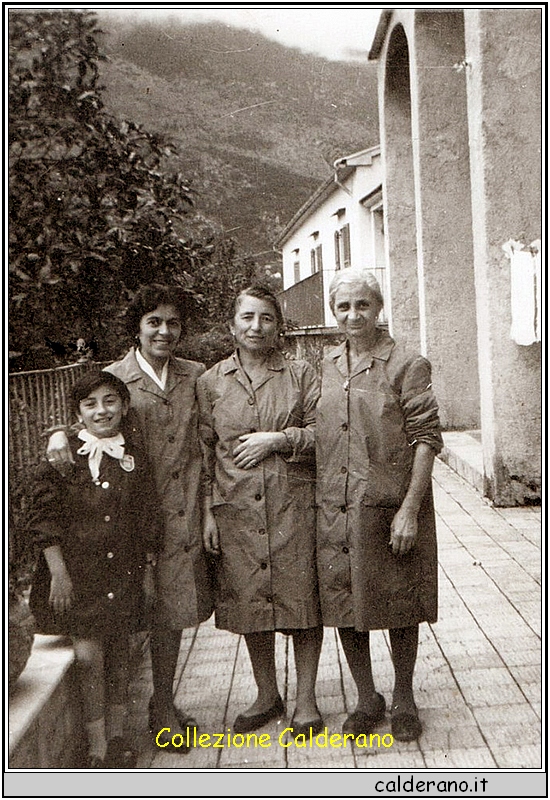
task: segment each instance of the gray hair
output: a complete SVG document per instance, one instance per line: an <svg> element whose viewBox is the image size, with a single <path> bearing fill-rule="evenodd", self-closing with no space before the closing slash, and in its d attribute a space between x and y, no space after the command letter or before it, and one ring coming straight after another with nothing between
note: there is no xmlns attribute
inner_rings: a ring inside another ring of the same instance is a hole
<svg viewBox="0 0 550 800"><path fill-rule="evenodd" d="M384 302L379 283L372 272L364 268L354 269L347 268L343 270L337 271L330 284L329 289L329 304L332 312L334 313L335 301L335 296L339 288L343 285L357 283L365 285L369 292L375 299L381 308L383 308Z"/></svg>

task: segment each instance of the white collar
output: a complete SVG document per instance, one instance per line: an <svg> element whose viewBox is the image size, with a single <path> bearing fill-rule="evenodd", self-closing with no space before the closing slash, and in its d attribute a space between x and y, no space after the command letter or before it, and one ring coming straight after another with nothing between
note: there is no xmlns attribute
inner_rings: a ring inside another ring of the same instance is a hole
<svg viewBox="0 0 550 800"><path fill-rule="evenodd" d="M156 373L153 368L136 347L135 353L138 364L141 370L151 378L163 391L165 390L168 374L168 358L164 363L160 378Z"/></svg>

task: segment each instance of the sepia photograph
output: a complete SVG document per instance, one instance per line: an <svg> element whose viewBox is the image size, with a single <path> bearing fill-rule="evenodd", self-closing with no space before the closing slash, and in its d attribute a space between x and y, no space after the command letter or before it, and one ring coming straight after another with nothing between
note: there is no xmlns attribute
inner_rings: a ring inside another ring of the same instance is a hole
<svg viewBox="0 0 550 800"><path fill-rule="evenodd" d="M545 216L542 202L546 4L411 5L67 4L50 6L4 3L7 303L6 609L4 796L405 796L546 797L542 523L544 280L541 268Z"/></svg>

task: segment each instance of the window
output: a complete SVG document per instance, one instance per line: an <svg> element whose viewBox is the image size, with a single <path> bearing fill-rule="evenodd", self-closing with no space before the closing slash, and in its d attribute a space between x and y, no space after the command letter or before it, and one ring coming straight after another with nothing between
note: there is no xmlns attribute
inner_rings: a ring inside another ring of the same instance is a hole
<svg viewBox="0 0 550 800"><path fill-rule="evenodd" d="M350 227L348 223L334 233L335 255L335 262L336 270L343 268L349 267L351 263L350 232Z"/></svg>
<svg viewBox="0 0 550 800"><path fill-rule="evenodd" d="M294 260L293 263L294 279L294 283L298 283L300 280L300 269L299 250L295 250L293 253Z"/></svg>
<svg viewBox="0 0 550 800"><path fill-rule="evenodd" d="M314 248L310 250L311 266L311 274L322 271L323 264L322 259L322 245L320 244Z"/></svg>

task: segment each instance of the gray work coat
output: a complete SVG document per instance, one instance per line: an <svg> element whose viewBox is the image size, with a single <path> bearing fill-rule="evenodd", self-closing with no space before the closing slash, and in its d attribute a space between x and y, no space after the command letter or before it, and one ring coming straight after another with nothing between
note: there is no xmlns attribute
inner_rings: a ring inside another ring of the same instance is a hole
<svg viewBox="0 0 550 800"><path fill-rule="evenodd" d="M205 369L202 364L170 356L167 383L164 391L139 368L133 347L123 359L106 368L125 382L131 394L131 408L135 411L144 439L145 448L151 464L164 521L164 546L157 564L157 580L158 602L156 612L158 622L176 630L193 626L207 619L212 614L212 594L205 553L202 542L202 458L198 427L198 407L196 395L196 381Z"/></svg>
<svg viewBox="0 0 550 800"><path fill-rule="evenodd" d="M285 360L279 352L272 353L263 377L252 386L236 354L216 365L199 378L198 385L202 437L205 445L206 472L211 476L213 512L219 529L221 554L219 560L216 612L216 626L239 633L312 627L320 624L315 558L314 461L314 432L315 408L319 393L317 377L307 362ZM241 435L255 431L283 431L293 447L292 455L272 454L252 469L244 470L235 466L232 453Z"/></svg>
<svg viewBox="0 0 550 800"><path fill-rule="evenodd" d="M317 552L321 602L324 624L361 630L404 627L437 618L437 558L434 516L431 489L426 492L418 518L418 535L415 547L405 556L394 556L389 547L391 522L408 489L416 443L426 442L438 453L442 446L437 405L432 389L430 364L424 357L406 353L385 331L379 331L376 346L349 372L346 342L332 349L324 359L321 396L317 409Z"/></svg>

